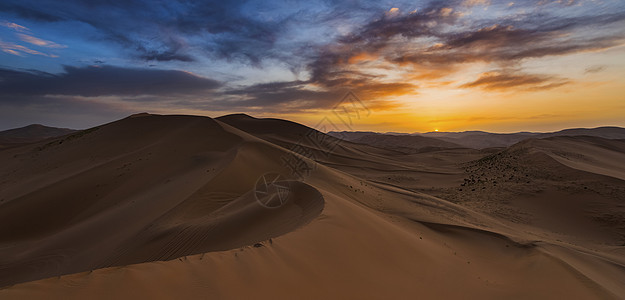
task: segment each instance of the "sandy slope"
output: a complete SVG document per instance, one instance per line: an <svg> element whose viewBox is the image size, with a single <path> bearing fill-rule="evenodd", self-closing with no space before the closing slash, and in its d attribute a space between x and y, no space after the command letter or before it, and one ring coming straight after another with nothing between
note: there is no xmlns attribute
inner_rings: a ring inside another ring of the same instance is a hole
<svg viewBox="0 0 625 300"><path fill-rule="evenodd" d="M0 149L15 147L43 140L48 138L57 137L70 134L76 131L71 129L50 127L38 124L33 124L24 127L1 131L0 132Z"/></svg>
<svg viewBox="0 0 625 300"><path fill-rule="evenodd" d="M529 151L509 150L484 161L470 162L492 153L458 149L408 155L351 143L319 143L301 138L310 130L300 125L276 120L257 120L242 116L218 119L178 116L144 116L122 120L62 141L0 152L0 175L0 280L6 287L0 290L0 298L22 299L147 298L336 298L386 299L391 298L618 298L625 294L625 253L618 225L609 232L596 216L617 211L625 200L618 191L624 184L620 179L573 168L548 154L554 146L522 146ZM273 210L260 207L251 194L258 177L267 172L289 173L281 159L299 147L311 155L303 161L315 166L308 177L290 181L289 204ZM568 202L569 180L582 181L592 188ZM533 193L519 177L531 174L543 190ZM488 171L504 176L494 188ZM618 143L606 147L619 154L625 152ZM482 176L468 187L463 177ZM586 146L589 141L575 140ZM527 162L532 168L521 168Z"/></svg>
<svg viewBox="0 0 625 300"><path fill-rule="evenodd" d="M544 152L566 166L587 172L605 175L625 180L625 151L625 140L613 140L587 136L580 136L576 137L557 137L545 139L534 140L530 140L516 147L520 148L525 147L531 147L535 151L539 151Z"/></svg>
<svg viewBox="0 0 625 300"><path fill-rule="evenodd" d="M605 176L617 174L623 168L622 164L625 147L622 141L583 137L559 137L540 140L529 140L518 144L506 150L464 165L465 175L463 184L437 195L454 202L510 220L520 225L530 224L533 232L546 232L557 239L576 243L593 244L625 245L625 182L617 176ZM611 163L606 162L606 158L613 159Z"/></svg>
<svg viewBox="0 0 625 300"><path fill-rule="evenodd" d="M3 291L3 296L12 297L57 299L103 297L144 297L160 299L181 298L290 298L315 299L331 297L337 299L352 298L373 299L396 298L457 298L469 295L476 298L529 297L609 297L603 288L571 271L568 266L537 250L516 245L500 237L459 229L414 224L396 223L375 213L325 192L327 207L322 217L304 228L276 239L258 248L252 247L183 258L178 260L99 270L19 285Z"/></svg>

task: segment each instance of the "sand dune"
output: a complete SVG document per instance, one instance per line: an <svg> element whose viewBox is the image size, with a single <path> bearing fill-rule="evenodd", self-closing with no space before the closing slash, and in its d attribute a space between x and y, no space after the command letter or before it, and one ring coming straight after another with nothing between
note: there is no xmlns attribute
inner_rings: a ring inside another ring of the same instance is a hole
<svg viewBox="0 0 625 300"><path fill-rule="evenodd" d="M50 127L38 124L32 124L24 127L2 131L0 131L0 149L19 146L21 145L35 142L49 138L57 137L70 134L76 131L71 129Z"/></svg>
<svg viewBox="0 0 625 300"><path fill-rule="evenodd" d="M224 129L209 118L145 116L140 118L129 118L52 142L3 152L3 159L13 162L3 166L0 219L1 257L0 281L2 285L110 266L176 258L185 255L232 248L264 240L287 232L311 220L323 207L322 197L314 189L302 183L293 183L291 205L268 211L257 205L250 192L262 169L280 169L277 160L260 161L256 156L273 151L266 143L245 139ZM259 161L260 169L249 161Z"/></svg>
<svg viewBox="0 0 625 300"><path fill-rule="evenodd" d="M576 137L559 137L537 140L530 140L523 144L515 146L518 148L531 147L533 151L541 151L565 165L572 168L593 173L605 175L625 180L625 164L618 162L625 162L625 154L622 149L625 149L625 140L617 140L586 136L580 136Z"/></svg>
<svg viewBox="0 0 625 300"><path fill-rule="evenodd" d="M553 298L616 299L625 294L625 180L622 175L625 147L623 141L583 137L529 140L503 150L444 149L412 154L339 140L292 122L235 115L212 119L204 117L139 115L51 141L0 151L0 272L0 298L23 299L146 298L164 299L179 298L360 298L365 299L412 298ZM287 187L286 204L277 208L263 207L257 200L257 187L264 174L281 174L280 186ZM293 155L313 167L305 177L295 177L282 158Z"/></svg>

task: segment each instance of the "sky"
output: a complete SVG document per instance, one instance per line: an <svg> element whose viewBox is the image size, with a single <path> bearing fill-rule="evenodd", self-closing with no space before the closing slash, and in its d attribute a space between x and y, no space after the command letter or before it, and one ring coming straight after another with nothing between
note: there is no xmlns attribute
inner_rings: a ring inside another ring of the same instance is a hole
<svg viewBox="0 0 625 300"><path fill-rule="evenodd" d="M482 130L493 132L550 131L576 127L625 126L625 0L441 0L437 1L277 0L272 1L102 0L3 0L0 4L0 130L35 124L83 129L109 122L140 112L163 114L190 114L214 117L234 113L291 120L323 130L355 130L389 132L416 132Z"/></svg>

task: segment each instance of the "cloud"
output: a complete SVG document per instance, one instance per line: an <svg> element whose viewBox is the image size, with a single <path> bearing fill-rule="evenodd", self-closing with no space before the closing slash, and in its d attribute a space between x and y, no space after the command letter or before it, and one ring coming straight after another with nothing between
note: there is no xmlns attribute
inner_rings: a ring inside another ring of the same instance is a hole
<svg viewBox="0 0 625 300"><path fill-rule="evenodd" d="M393 10L393 17L389 19L388 12L364 25L358 30L341 37L334 43L320 49L309 66L312 81L327 86L362 86L380 81L367 67L361 58L376 59L378 65L386 64L390 69L403 74L404 78L429 81L441 79L460 70L468 64L483 63L505 68L512 66L519 69L524 61L591 51L599 51L624 44L625 33L613 29L625 23L625 12L616 10L581 16L567 17L551 14L546 10L534 12L512 13L494 19L476 20L465 17L464 8L479 5L489 5L490 1L433 1L426 8L403 15ZM551 77L539 74L526 74L521 71L518 75L499 71L484 74L473 82L463 86L494 90L499 90L505 87L527 90L535 90L553 88L567 83L566 79ZM533 4L524 3L523 9L527 10L532 5L573 5L575 1L529 1ZM414 92L414 89L403 89L407 92Z"/></svg>
<svg viewBox="0 0 625 300"><path fill-rule="evenodd" d="M58 49L67 47L66 45L62 45L55 43L51 41L41 39L30 35L22 34L18 34L18 37L23 41L37 46L49 48L54 48Z"/></svg>
<svg viewBox="0 0 625 300"><path fill-rule="evenodd" d="M270 56L278 33L286 27L284 23L290 16L278 19L257 20L254 14L244 12L246 6L251 5L248 1L171 1L157 5L150 1L134 0L120 2L114 1L89 1L75 0L42 2L28 0L8 1L0 5L0 10L10 12L20 17L40 22L78 22L87 24L97 32L93 39L104 40L115 43L127 50L132 57L148 61L177 61L186 62L195 61L194 54L199 54L211 58L235 60L256 64L266 57ZM194 52L183 45L186 38L194 39L195 43Z"/></svg>
<svg viewBox="0 0 625 300"><path fill-rule="evenodd" d="M23 56L26 54L37 55L49 57L58 57L58 56L51 54L44 53L39 51L28 48L24 46L12 43L6 42L0 40L0 50L6 53L18 56Z"/></svg>
<svg viewBox="0 0 625 300"><path fill-rule="evenodd" d="M1 23L0 21L0 26L2 26L13 29L13 30L21 32L29 31L30 30L26 27L12 22L6 21L2 21Z"/></svg>
<svg viewBox="0 0 625 300"><path fill-rule="evenodd" d="M252 85L247 87L234 89L224 92L225 95L236 96L234 101L228 102L228 109L238 108L253 109L265 109L270 106L275 112L298 112L319 109L331 109L349 91L360 97L370 109L374 110L398 106L393 101L389 101L387 97L412 93L414 94L417 87L410 83L397 82L387 83L374 80L369 80L356 85L346 85L328 86L310 81L292 81L276 82Z"/></svg>
<svg viewBox="0 0 625 300"><path fill-rule="evenodd" d="M423 51L413 52L405 52L397 51L387 56L392 62L404 64L439 66L460 64L477 62L509 64L532 58L541 58L549 56L558 56L588 51L603 50L623 43L623 38L616 36L603 36L591 38L566 38L573 34L559 30L547 31L540 31L517 28L511 25L497 24L477 30L443 36L443 42L427 47Z"/></svg>
<svg viewBox="0 0 625 300"><path fill-rule="evenodd" d="M606 49L622 43L622 38L609 32L586 36L576 36L576 30L583 28L600 28L605 25L613 25L623 21L625 17L622 13L568 18L555 17L551 15L516 15L522 20L502 18L495 20L493 24L467 24L463 18L462 7L491 5L489 1L434 1L424 8L404 14L399 8L381 11L378 17L365 24L359 29L339 37L335 41L315 49L307 66L310 73L310 80L255 85L228 93L245 98L244 104L257 107L279 105L293 109L327 108L345 90L350 89L369 102L391 101L396 96L418 94L418 87L412 80L431 82L457 72L463 65L471 63L493 63L502 67L516 66L516 70L503 69L484 73L471 82L460 84L464 88L477 88L490 91L500 91L508 89L518 91L533 91L551 89L571 83L568 79L556 76L525 73L518 64L524 60ZM371 65L385 65L392 71L403 73L404 80L391 79L384 75L370 70ZM454 83L445 80L445 86Z"/></svg>
<svg viewBox="0 0 625 300"><path fill-rule="evenodd" d="M598 73L604 71L608 67L604 65L596 65L594 66L587 67L584 71L584 74Z"/></svg>
<svg viewBox="0 0 625 300"><path fill-rule="evenodd" d="M200 77L189 72L169 70L137 69L107 66L74 67L64 66L64 73L58 74L51 74L43 72L0 69L0 95L7 96L2 98L10 101L11 96L26 96L61 95L92 97L103 96L186 95L210 92L220 87L221 83L211 79Z"/></svg>
<svg viewBox="0 0 625 300"><path fill-rule="evenodd" d="M581 3L581 1L577 0L539 0L537 4L540 5L545 5L554 3L557 4L561 4L566 6L570 6L577 5Z"/></svg>
<svg viewBox="0 0 625 300"><path fill-rule="evenodd" d="M169 50L164 52L146 50L146 51L138 56L140 59L148 61L172 61L191 62L195 60L192 56L185 54L177 53L177 51L173 51Z"/></svg>
<svg viewBox="0 0 625 300"><path fill-rule="evenodd" d="M465 0L463 3L464 6L469 6L486 5L490 5L491 1L489 0Z"/></svg>
<svg viewBox="0 0 625 300"><path fill-rule="evenodd" d="M425 48L424 51L413 52L409 51L395 51L388 56L395 62L422 65L426 64L435 65L454 64L476 62L497 62L506 63L531 58L540 58L548 56L555 56L594 50L601 50L616 46L623 43L623 36L617 36L608 34L590 37L578 37L571 31L581 24L575 18L566 22L555 23L543 20L544 26L537 26L541 29L532 29L520 28L513 25L497 24L470 31L455 33L433 34L440 42ZM614 22L625 21L625 15L620 15L619 18L610 19ZM604 23L605 19L596 17L597 25Z"/></svg>
<svg viewBox="0 0 625 300"><path fill-rule="evenodd" d="M399 8L395 7L393 7L385 13L385 16L391 18L399 15L400 11Z"/></svg>
<svg viewBox="0 0 625 300"><path fill-rule="evenodd" d="M533 90L543 90L552 89L570 83L570 81L556 76L517 73L506 70L496 70L498 71L493 71L482 73L478 79L472 82L461 85L462 88L472 88L476 87L486 90L512 90L516 89Z"/></svg>
<svg viewBox="0 0 625 300"><path fill-rule="evenodd" d="M311 89L307 87L307 83L302 81L294 81L290 82L278 82L258 84L238 89L232 89L224 94L236 96L237 101L230 102L230 106L234 106L261 109L269 107L273 107L276 111L295 111L316 108L327 108L332 106L335 101L344 94L344 91L334 91L323 89Z"/></svg>
<svg viewBox="0 0 625 300"><path fill-rule="evenodd" d="M267 2L262 5L254 1L241 0L229 1L169 1L158 5L146 0L112 1L92 1L72 0L62 1L8 0L0 4L0 9L24 18L40 22L81 22L98 31L92 39L106 40L119 45L133 58L149 61L173 61L186 62L197 61L199 55L213 59L247 63L260 67L265 59L274 59L300 65L315 57L300 56L304 48L316 47L320 42L311 39L301 44L283 39L292 37L292 30L298 28L323 28L329 31L338 24L353 23L355 30L338 38L334 43L345 49L342 54L332 53L339 58L349 58L349 51L356 49L362 52L374 53L383 51L387 61L393 63L440 63L467 49L475 52L491 45L498 47L483 53L470 53L463 58L473 61L519 59L606 48L616 42L598 33L598 41L580 40L573 36L567 41L564 36L575 28L594 27L623 20L623 12L606 13L598 8L583 16L565 18L558 14L549 14L548 6L569 7L583 2L570 0L528 0L516 5L514 9L495 19L471 19L463 18L472 7L493 5L487 0L451 0L420 2L418 10L405 9L406 3L391 7L371 1L323 1L315 2L297 1L287 7L302 7L290 10L284 5ZM419 38L433 40L444 45L438 49L430 48L432 55L422 55L412 45ZM525 41L533 41L525 53L514 49ZM504 40L510 41L509 47L501 47ZM320 56L330 54L322 48ZM599 42L598 46L592 47L592 42ZM554 47L563 42L563 47Z"/></svg>
<svg viewBox="0 0 625 300"><path fill-rule="evenodd" d="M42 10L40 6L35 5L31 7L28 7L28 3L21 3L16 1L12 3L9 1L0 2L0 11L8 12L13 13L17 15L22 18L46 22L55 22L60 21L64 19L63 17L48 13Z"/></svg>

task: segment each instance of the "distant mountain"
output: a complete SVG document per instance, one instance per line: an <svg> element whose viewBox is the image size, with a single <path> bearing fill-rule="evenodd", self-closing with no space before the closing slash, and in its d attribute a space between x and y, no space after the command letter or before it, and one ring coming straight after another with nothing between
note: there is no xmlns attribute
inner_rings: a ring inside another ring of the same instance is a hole
<svg viewBox="0 0 625 300"><path fill-rule="evenodd" d="M507 147L530 138L545 138L557 136L589 136L610 139L625 139L625 128L617 127L599 127L590 129L584 128L567 129L559 131L547 133L525 132L511 133L505 134L480 131L450 132L438 132L418 133L410 134L413 136L419 136L432 138L456 144L468 148L481 149L495 147ZM330 132L327 134L344 139L354 141L366 135L370 135L373 133L355 132ZM385 134L377 133L377 135L389 135Z"/></svg>
<svg viewBox="0 0 625 300"><path fill-rule="evenodd" d="M33 124L24 127L2 131L0 133L0 148L3 148L15 145L30 143L49 138L61 136L72 133L76 131L71 129L51 127L38 124Z"/></svg>
<svg viewBox="0 0 625 300"><path fill-rule="evenodd" d="M326 134L344 140L349 141L353 141L368 135L381 135L385 133L380 133L369 131L341 131L339 132L335 131L331 131ZM386 133L389 134L391 133Z"/></svg>
<svg viewBox="0 0 625 300"><path fill-rule="evenodd" d="M569 129L548 133L540 133L524 132L505 134L492 133L477 131L472 131L457 133L440 133L434 132L422 134L424 136L435 137L439 139L459 144L466 147L480 149L492 147L507 147L530 138L537 138L539 139L558 136L587 136L604 138L609 139L625 139L625 128L615 127L600 127L589 129L583 128Z"/></svg>
<svg viewBox="0 0 625 300"><path fill-rule="evenodd" d="M370 134L368 135L364 135L352 141L352 142L370 145L375 147L399 151L401 152L408 153L421 152L431 150L435 150L443 148L465 148L458 144L434 138L422 136L406 135L374 134Z"/></svg>
<svg viewBox="0 0 625 300"><path fill-rule="evenodd" d="M498 147L507 147L526 139L531 138L536 138L541 135L537 133L529 133L525 132L519 133L503 134L474 131L467 131L469 132L453 133L428 133L422 134L422 136L433 137L446 141L456 143L469 148L480 149Z"/></svg>

